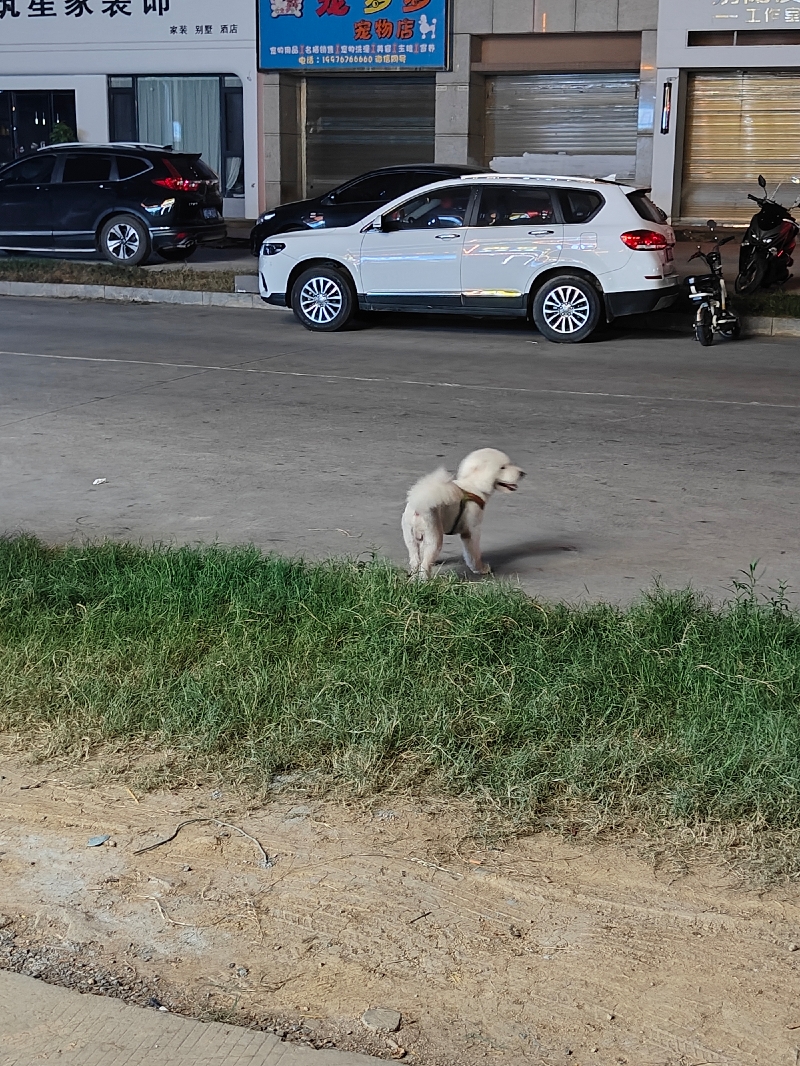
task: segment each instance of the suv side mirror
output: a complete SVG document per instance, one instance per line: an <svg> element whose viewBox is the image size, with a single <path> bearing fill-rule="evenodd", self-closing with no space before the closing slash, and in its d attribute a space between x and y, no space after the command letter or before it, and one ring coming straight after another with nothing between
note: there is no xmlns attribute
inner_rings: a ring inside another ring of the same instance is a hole
<svg viewBox="0 0 800 1066"><path fill-rule="evenodd" d="M400 222L387 215L381 217L380 224L380 228L382 232L393 232L400 229Z"/></svg>

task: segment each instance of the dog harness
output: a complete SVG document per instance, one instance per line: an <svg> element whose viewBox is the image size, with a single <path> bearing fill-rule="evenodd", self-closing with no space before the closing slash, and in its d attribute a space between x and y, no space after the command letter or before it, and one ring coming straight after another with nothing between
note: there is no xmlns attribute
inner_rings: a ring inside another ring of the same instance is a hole
<svg viewBox="0 0 800 1066"><path fill-rule="evenodd" d="M447 535L454 535L465 512L466 503L471 501L477 504L483 511L486 502L483 498L476 494L471 493L462 489L462 497L458 513L455 521L450 531L447 532Z"/></svg>

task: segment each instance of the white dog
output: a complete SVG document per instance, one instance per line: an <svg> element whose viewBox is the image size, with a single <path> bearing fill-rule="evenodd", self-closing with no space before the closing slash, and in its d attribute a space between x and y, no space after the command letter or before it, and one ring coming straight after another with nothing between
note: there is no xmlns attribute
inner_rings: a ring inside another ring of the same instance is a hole
<svg viewBox="0 0 800 1066"><path fill-rule="evenodd" d="M480 530L486 502L496 489L514 492L525 473L503 453L491 447L471 452L461 463L455 479L443 467L421 479L410 489L402 519L403 536L409 553L409 564L412 574L422 580L428 579L440 553L445 535L461 535L464 561L472 572L482 574L490 573L490 567L482 561L480 551Z"/></svg>

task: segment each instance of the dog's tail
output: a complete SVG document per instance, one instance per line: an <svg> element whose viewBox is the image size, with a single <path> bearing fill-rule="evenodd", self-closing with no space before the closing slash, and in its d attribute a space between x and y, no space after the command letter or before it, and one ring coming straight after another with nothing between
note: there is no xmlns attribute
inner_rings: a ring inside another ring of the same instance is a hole
<svg viewBox="0 0 800 1066"><path fill-rule="evenodd" d="M421 512L430 511L442 506L459 503L462 498L462 491L453 479L453 475L442 467L430 474L425 476L412 486L408 493L407 500L408 504L414 511Z"/></svg>

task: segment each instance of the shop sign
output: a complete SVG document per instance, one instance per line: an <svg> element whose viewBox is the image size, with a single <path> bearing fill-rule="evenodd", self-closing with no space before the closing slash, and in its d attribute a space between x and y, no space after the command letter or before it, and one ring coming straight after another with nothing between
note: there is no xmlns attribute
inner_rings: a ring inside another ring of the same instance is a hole
<svg viewBox="0 0 800 1066"><path fill-rule="evenodd" d="M713 13L715 24L720 25L729 24L734 28L754 25L779 27L783 25L792 25L800 27L800 0L711 0L712 8L717 9Z"/></svg>
<svg viewBox="0 0 800 1066"><path fill-rule="evenodd" d="M259 0L259 66L261 70L279 69L306 70L322 72L370 70L385 71L445 69L447 65L448 21L447 0Z"/></svg>
<svg viewBox="0 0 800 1066"><path fill-rule="evenodd" d="M66 46L103 44L168 44L176 47L247 42L252 46L255 27L250 0L0 0L0 51L10 46Z"/></svg>

